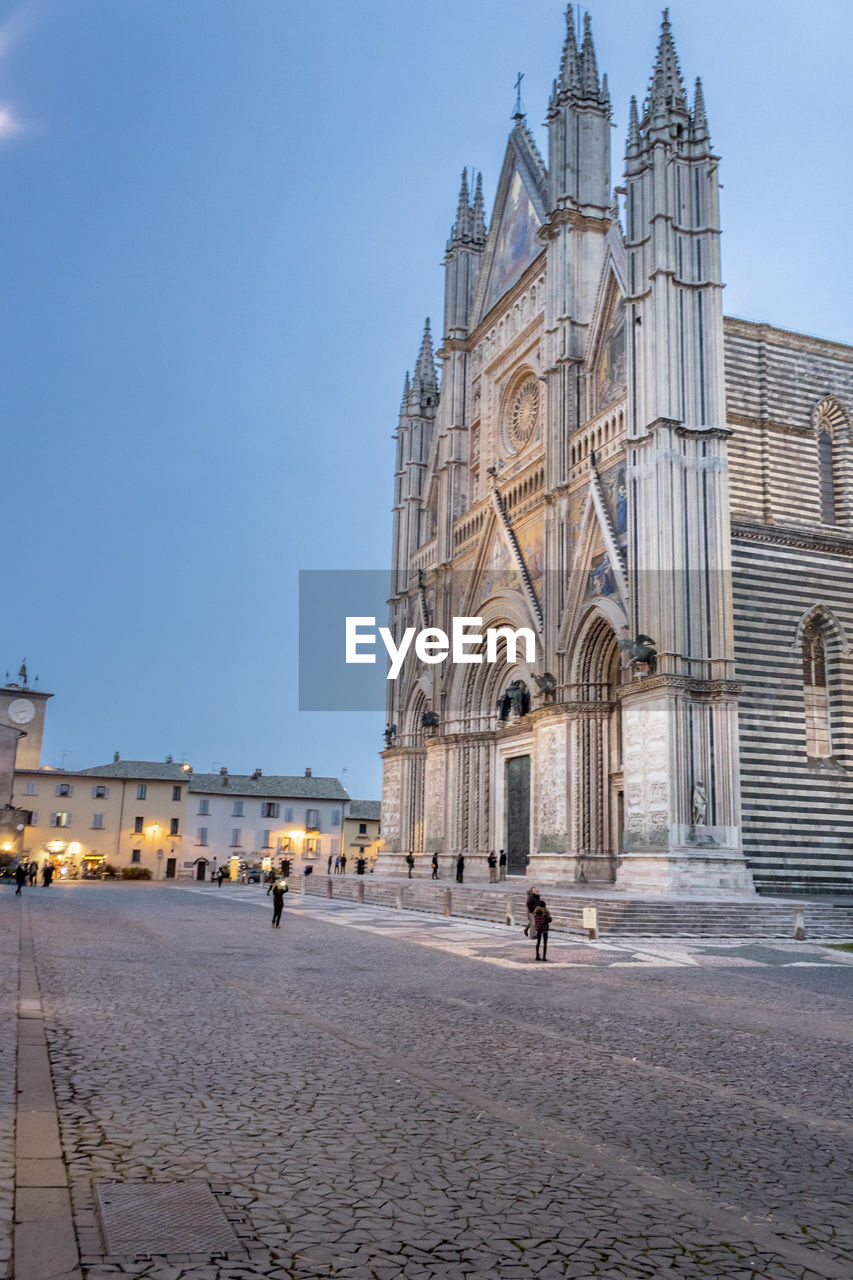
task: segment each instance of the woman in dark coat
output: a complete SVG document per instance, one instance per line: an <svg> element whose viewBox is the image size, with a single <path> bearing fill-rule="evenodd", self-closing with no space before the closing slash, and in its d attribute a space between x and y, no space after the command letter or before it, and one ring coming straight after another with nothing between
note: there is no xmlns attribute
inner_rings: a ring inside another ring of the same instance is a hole
<svg viewBox="0 0 853 1280"><path fill-rule="evenodd" d="M457 858L456 865L456 882L462 885L464 874L464 856L460 853Z"/></svg>
<svg viewBox="0 0 853 1280"><path fill-rule="evenodd" d="M273 915L271 923L272 927L279 928L283 909L284 894L289 890L286 882L276 880L267 890L267 897L271 892L273 896Z"/></svg>

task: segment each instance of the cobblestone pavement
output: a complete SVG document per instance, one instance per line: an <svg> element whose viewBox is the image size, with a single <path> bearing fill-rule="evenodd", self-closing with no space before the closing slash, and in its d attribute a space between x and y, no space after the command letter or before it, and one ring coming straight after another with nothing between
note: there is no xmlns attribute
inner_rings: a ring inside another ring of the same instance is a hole
<svg viewBox="0 0 853 1280"><path fill-rule="evenodd" d="M14 1141L16 1042L16 1014L18 979L18 946L17 931L4 923L6 912L0 917L0 962L2 966L3 982L0 992L0 1274L6 1275L10 1265L12 1245L12 1216L14 1185ZM3 898L15 896L11 887L0 890Z"/></svg>
<svg viewBox="0 0 853 1280"><path fill-rule="evenodd" d="M853 1031L853 956L801 944L554 944L547 965L537 965L519 931L310 900L287 899L283 929L269 929L270 902L255 888L70 885L28 899L80 1249L89 1280L128 1275L164 1280L240 1280L244 1277L424 1280L620 1277L802 1280L853 1275L853 1191L848 1180L853 1137L848 1068ZM107 1254L95 1210L95 1183L209 1183L243 1245L223 1258L200 1253L146 1258ZM11 937L21 902L0 895L0 937Z"/></svg>

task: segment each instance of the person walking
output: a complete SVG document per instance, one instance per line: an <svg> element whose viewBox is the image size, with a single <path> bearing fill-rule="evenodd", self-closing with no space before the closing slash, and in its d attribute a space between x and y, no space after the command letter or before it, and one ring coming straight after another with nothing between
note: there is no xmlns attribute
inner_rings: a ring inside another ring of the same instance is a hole
<svg viewBox="0 0 853 1280"><path fill-rule="evenodd" d="M333 858L333 854L330 853L327 863L327 875L332 875Z"/></svg>
<svg viewBox="0 0 853 1280"><path fill-rule="evenodd" d="M462 884L464 880L464 867L465 863L464 856L460 853L457 858L456 865L456 882Z"/></svg>
<svg viewBox="0 0 853 1280"><path fill-rule="evenodd" d="M506 879L507 857L504 849L501 848L498 861L499 871L499 881L505 881Z"/></svg>
<svg viewBox="0 0 853 1280"><path fill-rule="evenodd" d="M281 881L277 880L267 888L267 897L272 892L273 900L273 914L271 924L275 928L279 928L282 914L284 898L284 894L288 892L288 887L286 881Z"/></svg>
<svg viewBox="0 0 853 1280"><path fill-rule="evenodd" d="M15 869L16 891L15 896L21 896L22 887L26 884L28 876L28 870L24 863L19 863Z"/></svg>
<svg viewBox="0 0 853 1280"><path fill-rule="evenodd" d="M343 876L346 872L346 867L347 861L346 854L342 852L340 861L341 863L341 873Z"/></svg>
<svg viewBox="0 0 853 1280"><path fill-rule="evenodd" d="M43 864L42 869L42 887L50 887L53 874L53 867L50 861L46 859Z"/></svg>
<svg viewBox="0 0 853 1280"><path fill-rule="evenodd" d="M217 877L218 887L221 888L224 878L224 870L221 866L217 872Z"/></svg>
<svg viewBox="0 0 853 1280"><path fill-rule="evenodd" d="M28 878L30 886L36 886L38 875L38 862L34 859L29 862L27 870L28 870Z"/></svg>
<svg viewBox="0 0 853 1280"><path fill-rule="evenodd" d="M438 876L439 864L437 851L432 854L431 866L432 870L431 876L432 880L438 880Z"/></svg>
<svg viewBox="0 0 853 1280"><path fill-rule="evenodd" d="M524 935L529 937L529 931L534 922L534 912L536 907L540 901L540 896L536 887L531 887L527 894L526 903L526 907L528 920L524 930Z"/></svg>
<svg viewBox="0 0 853 1280"><path fill-rule="evenodd" d="M405 861L408 869L408 878L412 879L412 874L415 864L415 859L411 852L406 857Z"/></svg>
<svg viewBox="0 0 853 1280"><path fill-rule="evenodd" d="M489 883L497 883L497 858L494 850L491 850L487 858L487 864L489 868Z"/></svg>
<svg viewBox="0 0 853 1280"><path fill-rule="evenodd" d="M549 926L552 919L544 900L540 897L539 901L533 912L536 946L535 960L546 962ZM540 943L542 952L540 957Z"/></svg>

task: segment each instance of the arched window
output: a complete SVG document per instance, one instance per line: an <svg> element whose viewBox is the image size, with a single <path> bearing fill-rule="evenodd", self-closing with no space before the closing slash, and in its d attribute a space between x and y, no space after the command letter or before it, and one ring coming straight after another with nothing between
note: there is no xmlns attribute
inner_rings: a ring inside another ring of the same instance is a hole
<svg viewBox="0 0 853 1280"><path fill-rule="evenodd" d="M804 629L802 639L803 678L807 756L812 759L826 758L832 755L829 687L828 689L825 646L823 637L816 622L812 620Z"/></svg>
<svg viewBox="0 0 853 1280"><path fill-rule="evenodd" d="M850 527L853 522L853 439L849 413L834 396L826 396L814 409L812 419L817 446L818 484L821 521L824 525Z"/></svg>
<svg viewBox="0 0 853 1280"><path fill-rule="evenodd" d="M833 436L828 426L823 426L820 430L818 436L820 503L822 523L832 525L839 523L836 487L834 448Z"/></svg>

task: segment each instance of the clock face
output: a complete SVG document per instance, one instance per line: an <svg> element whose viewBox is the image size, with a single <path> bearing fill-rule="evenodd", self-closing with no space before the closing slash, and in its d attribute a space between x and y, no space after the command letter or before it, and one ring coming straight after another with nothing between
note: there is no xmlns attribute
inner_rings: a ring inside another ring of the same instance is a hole
<svg viewBox="0 0 853 1280"><path fill-rule="evenodd" d="M8 709L8 715L10 720L15 724L21 725L30 722L35 716L35 706L30 700L23 698L17 698L10 703Z"/></svg>

